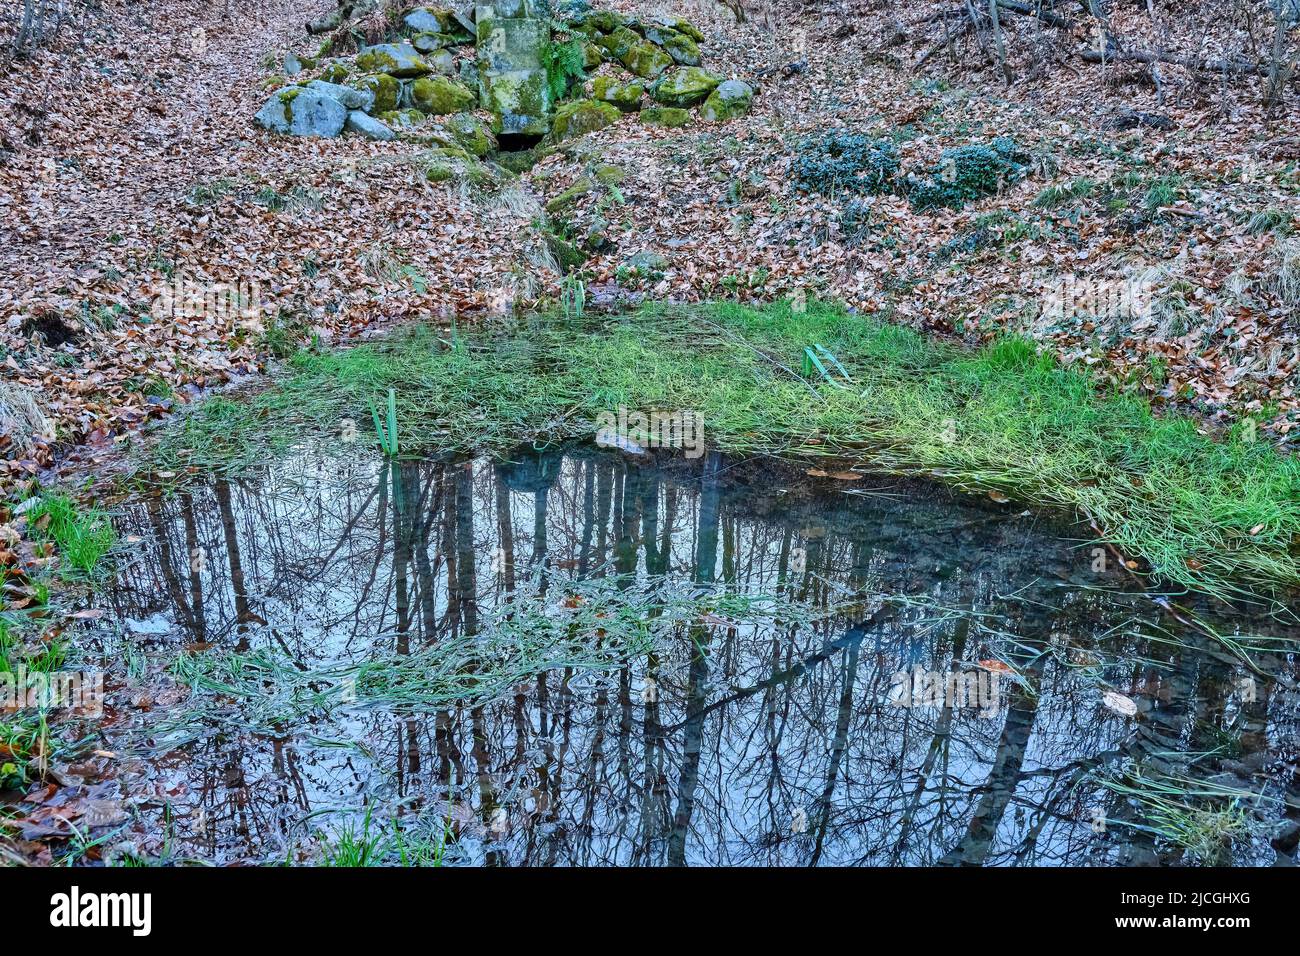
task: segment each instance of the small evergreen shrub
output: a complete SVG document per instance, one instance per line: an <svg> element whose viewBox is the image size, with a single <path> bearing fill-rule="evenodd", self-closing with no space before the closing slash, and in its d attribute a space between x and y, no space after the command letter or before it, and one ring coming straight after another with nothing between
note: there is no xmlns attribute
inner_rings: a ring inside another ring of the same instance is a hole
<svg viewBox="0 0 1300 956"><path fill-rule="evenodd" d="M928 180L912 180L908 187L908 196L914 209L921 211L937 208L959 209L969 202L998 192L1007 185L1017 181L1025 175L1027 157L1008 137L1000 137L987 144L973 144L947 150L942 153L939 162L930 172Z"/></svg>
<svg viewBox="0 0 1300 956"><path fill-rule="evenodd" d="M865 135L836 130L820 137L805 138L797 147L793 170L796 183L807 191L828 194L845 191L864 193L880 193L891 189L899 167L896 148L888 140L873 140Z"/></svg>

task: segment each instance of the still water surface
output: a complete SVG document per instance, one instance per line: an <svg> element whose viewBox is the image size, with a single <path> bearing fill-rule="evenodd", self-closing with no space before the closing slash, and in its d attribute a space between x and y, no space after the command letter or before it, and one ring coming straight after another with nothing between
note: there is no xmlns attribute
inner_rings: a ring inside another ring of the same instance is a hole
<svg viewBox="0 0 1300 956"><path fill-rule="evenodd" d="M304 451L245 481L218 481L132 506L124 523L137 548L110 592L96 635L122 686L102 745L117 756L80 767L115 782L138 816L125 836L150 853L221 863L319 860L324 842L365 819L447 834L446 865L1076 865L1291 864L1300 822L1295 656L1274 650L1294 629L1278 614L1243 615L1141 593L1114 559L1091 542L1017 510L869 475L856 481L815 478L771 461L643 459L579 448L496 461L340 461ZM473 702L404 707L345 695L268 725L264 706L283 691L275 680L254 681L256 696L188 686L170 670L178 658L241 661L264 654L303 674L473 643L512 606L564 610L564 583L603 580L631 593L774 595L818 619L750 621L720 612L666 628L648 649L598 668L558 660ZM1261 649L1246 661L1208 629Z"/></svg>

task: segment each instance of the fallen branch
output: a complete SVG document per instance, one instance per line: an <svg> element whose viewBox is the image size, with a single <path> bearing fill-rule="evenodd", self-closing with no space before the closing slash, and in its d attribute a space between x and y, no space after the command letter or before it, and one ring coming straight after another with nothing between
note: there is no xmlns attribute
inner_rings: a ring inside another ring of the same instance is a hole
<svg viewBox="0 0 1300 956"><path fill-rule="evenodd" d="M1010 12L1033 17L1049 25L1063 29L1071 29L1074 24L1072 20L1050 11L1015 0L998 0L997 6Z"/></svg>
<svg viewBox="0 0 1300 956"><path fill-rule="evenodd" d="M1147 64L1165 63L1184 67L1195 71L1214 72L1250 73L1262 76L1269 76L1272 65L1242 60L1233 61L1201 59L1182 57L1163 52L1138 50L1132 51L1087 49L1081 52L1082 59L1091 63L1116 62L1133 62Z"/></svg>

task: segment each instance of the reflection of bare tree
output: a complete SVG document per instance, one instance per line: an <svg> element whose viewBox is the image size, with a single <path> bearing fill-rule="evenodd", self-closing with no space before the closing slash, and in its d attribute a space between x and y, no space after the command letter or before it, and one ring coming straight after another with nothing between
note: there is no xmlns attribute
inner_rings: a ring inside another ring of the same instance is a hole
<svg viewBox="0 0 1300 956"><path fill-rule="evenodd" d="M1123 659L1158 662L1105 673L1109 683L1161 691L1136 735L1131 721L1099 715L1096 675L1062 663L1061 641L1088 648L1134 609L1054 583L1070 569L1071 550L1020 523L930 499L782 494L738 480L713 456L698 469L578 453L522 456L503 463L326 463L327 482L310 459L279 465L263 485L224 483L142 507L136 528L150 543L111 599L121 616L171 615L176 644L235 633L248 651L278 648L304 667L407 651L478 632L488 612L514 596L538 593L541 566L581 575L662 576L684 588L789 594L823 607L841 590L868 595L866 613L809 627L701 620L622 668L598 675L559 668L518 684L506 699L424 715L346 711L267 740L226 726L199 730L160 775L205 822L182 837L205 854L278 858L311 813L369 802L450 817L460 854L485 863L878 864L1089 861L1122 848L1135 860L1155 853L1136 836L1092 835L1077 782L1101 754L1206 745L1205 733L1239 731L1258 750L1296 733L1296 709L1261 680L1259 699L1245 707L1225 706L1226 665L1144 644L1138 636L1106 637L1106 646ZM919 665L945 671L1009 652L969 616L1041 650L1023 668L1028 682L995 721L952 707L905 709L884 702L892 673ZM896 592L970 612L941 618L921 605L879 605L878 597ZM1039 604L1052 609L1026 623L1017 609Z"/></svg>

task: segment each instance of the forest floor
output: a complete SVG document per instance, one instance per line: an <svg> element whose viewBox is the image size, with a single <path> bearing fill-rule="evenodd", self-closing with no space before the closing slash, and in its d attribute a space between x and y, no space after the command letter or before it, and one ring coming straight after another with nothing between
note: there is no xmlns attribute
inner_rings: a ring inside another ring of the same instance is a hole
<svg viewBox="0 0 1300 956"><path fill-rule="evenodd" d="M407 142L276 137L250 122L285 52L316 49L302 25L327 4L282 3L235 15L219 5L167 1L106 6L65 25L52 44L13 64L0 109L0 359L8 383L32 389L49 428L7 433L0 451L11 478L31 477L71 447L107 448L209 387L250 376L310 335L327 344L400 321L452 322L554 302L562 280L536 226L542 207L599 163L619 166L623 182L579 196L562 214L571 235L600 229L609 241L581 267L591 304L641 300L824 298L903 324L978 341L1008 331L1029 334L1128 389L1223 424L1249 417L1272 439L1287 446L1295 424L1300 255L1291 233L1300 185L1300 135L1293 108L1269 115L1261 104L1262 79L1221 84L1179 67L1163 67L1156 87L1146 66L1088 64L1067 54L1086 45L1086 25L1051 33L1022 17L1007 25L1015 83L1006 88L971 38L911 70L928 34L869 9L824 16L775 8L760 21L737 25L727 7L700 3L682 11L703 28L705 62L760 87L753 113L731 123L667 130L625 120L570 143L492 195L425 180ZM916 211L900 195L869 196L859 203L803 190L790 173L802 141L838 127L891 139L906 171L931 168L945 149L1007 135L1033 158L1031 176L960 210ZM153 319L158 302L188 283L255 289L262 303L257 322L218 311ZM1104 291L1137 279L1151 307L1099 317L1049 307L1061 289ZM667 260L647 278L626 265L639 252Z"/></svg>

